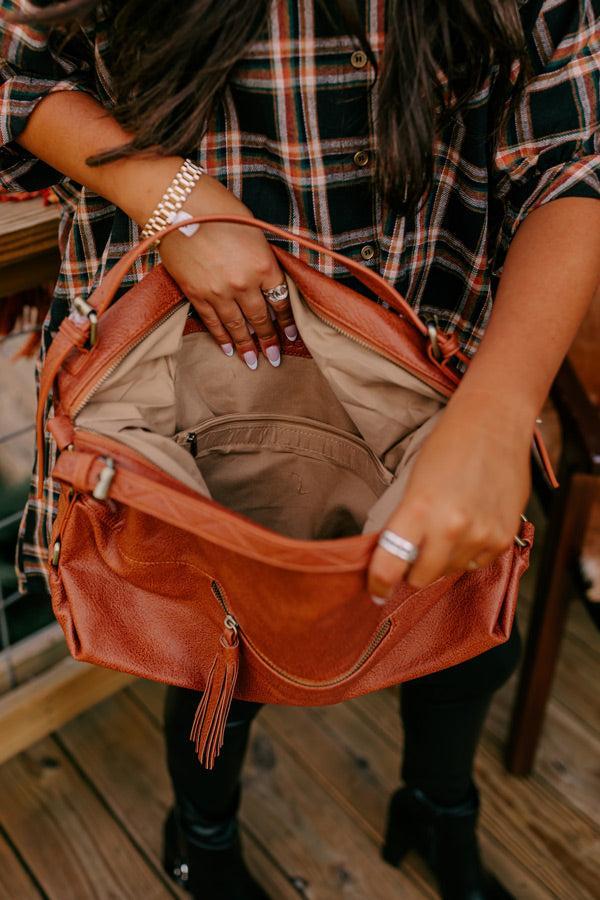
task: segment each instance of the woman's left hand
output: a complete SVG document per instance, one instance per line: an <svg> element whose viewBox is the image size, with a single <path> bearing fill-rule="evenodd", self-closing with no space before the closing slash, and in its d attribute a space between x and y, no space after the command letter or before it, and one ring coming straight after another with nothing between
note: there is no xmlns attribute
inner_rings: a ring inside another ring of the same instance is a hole
<svg viewBox="0 0 600 900"><path fill-rule="evenodd" d="M522 411L502 408L496 397L469 394L460 396L460 390L449 403L438 424L421 448L401 503L386 525L387 528L418 547L418 556L412 566L379 547L374 552L369 569L368 588L375 602L384 603L401 579L406 578L413 587L423 587L444 575L486 565L510 546L519 530L520 519L530 491L530 447L533 423L529 429Z"/></svg>

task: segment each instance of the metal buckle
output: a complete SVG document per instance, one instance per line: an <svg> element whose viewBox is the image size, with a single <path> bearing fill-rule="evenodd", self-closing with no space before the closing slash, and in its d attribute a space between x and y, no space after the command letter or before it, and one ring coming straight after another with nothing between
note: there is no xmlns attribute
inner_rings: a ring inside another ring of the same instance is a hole
<svg viewBox="0 0 600 900"><path fill-rule="evenodd" d="M60 540L56 540L53 546L51 561L51 565L54 567L57 567L59 562L61 546Z"/></svg>
<svg viewBox="0 0 600 900"><path fill-rule="evenodd" d="M88 319L90 326L89 343L90 347L94 347L97 342L97 329L98 319L96 310L82 298L76 297L73 301L73 306L75 310L79 315Z"/></svg>
<svg viewBox="0 0 600 900"><path fill-rule="evenodd" d="M519 535L515 535L514 542L521 548L525 548L529 546L530 542L527 540L523 540ZM526 523L529 521L525 515L521 513L521 522Z"/></svg>
<svg viewBox="0 0 600 900"><path fill-rule="evenodd" d="M437 322L434 320L426 323L430 342L434 358L439 362L443 362L443 355L438 341Z"/></svg>
<svg viewBox="0 0 600 900"><path fill-rule="evenodd" d="M97 483L92 493L93 497L98 500L106 500L108 493L116 472L114 460L111 458L104 458L105 464L98 477Z"/></svg>

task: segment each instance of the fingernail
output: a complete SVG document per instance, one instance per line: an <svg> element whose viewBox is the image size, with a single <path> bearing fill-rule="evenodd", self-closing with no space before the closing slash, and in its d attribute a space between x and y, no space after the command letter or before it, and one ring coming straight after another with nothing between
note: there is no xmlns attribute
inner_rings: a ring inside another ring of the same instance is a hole
<svg viewBox="0 0 600 900"><path fill-rule="evenodd" d="M255 333L255 329L254 328L250 322L248 322L247 325L250 335Z"/></svg>
<svg viewBox="0 0 600 900"><path fill-rule="evenodd" d="M234 348L232 344L231 343L228 343L220 345L223 352L227 357L232 357L234 353Z"/></svg>
<svg viewBox="0 0 600 900"><path fill-rule="evenodd" d="M281 364L281 358L280 351L278 347L274 345L267 347L265 351L268 359L272 366L277 367Z"/></svg>
<svg viewBox="0 0 600 900"><path fill-rule="evenodd" d="M258 359L256 353L253 351L248 351L243 354L244 360L246 364L251 370L255 370L258 365Z"/></svg>
<svg viewBox="0 0 600 900"><path fill-rule="evenodd" d="M284 328L284 332L287 338L291 341L295 341L298 337L298 333L297 328L293 325L289 325Z"/></svg>
<svg viewBox="0 0 600 900"><path fill-rule="evenodd" d="M371 595L371 599L373 603L377 606L384 606L387 602L387 598L381 597L375 595Z"/></svg>

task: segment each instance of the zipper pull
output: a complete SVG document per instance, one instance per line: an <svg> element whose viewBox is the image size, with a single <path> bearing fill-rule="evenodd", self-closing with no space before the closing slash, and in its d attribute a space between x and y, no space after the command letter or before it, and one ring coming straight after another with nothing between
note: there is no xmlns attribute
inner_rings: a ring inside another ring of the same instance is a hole
<svg viewBox="0 0 600 900"><path fill-rule="evenodd" d="M115 464L113 459L109 458L105 458L105 465L100 473L92 494L95 499L102 500L106 500L111 485L115 475Z"/></svg>
<svg viewBox="0 0 600 900"><path fill-rule="evenodd" d="M197 451L197 436L195 432L187 432L185 440L188 445L191 455L195 458Z"/></svg>
<svg viewBox="0 0 600 900"><path fill-rule="evenodd" d="M239 666L239 650L238 623L229 613L224 620L224 629L220 637L218 649L206 682L202 698L196 712L190 735L200 762L206 769L212 769L223 744L226 723L235 688Z"/></svg>

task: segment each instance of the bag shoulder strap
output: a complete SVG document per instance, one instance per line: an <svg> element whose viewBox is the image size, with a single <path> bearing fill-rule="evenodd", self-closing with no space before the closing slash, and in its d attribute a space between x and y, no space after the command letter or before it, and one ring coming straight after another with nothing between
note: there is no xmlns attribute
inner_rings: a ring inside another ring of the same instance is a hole
<svg viewBox="0 0 600 900"><path fill-rule="evenodd" d="M185 221L185 225L217 223L237 224L258 229L271 235L293 243L319 254L328 257L344 267L366 287L407 319L417 330L426 335L429 329L398 291L380 275L361 264L315 242L258 219L242 216L215 215L213 216L197 216ZM124 255L105 277L102 282L89 299L89 304L100 317L112 302L121 283L136 260L159 240L181 227L181 222L168 226L154 236L144 239Z"/></svg>

